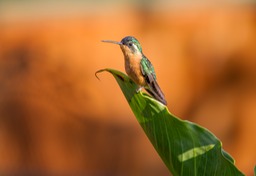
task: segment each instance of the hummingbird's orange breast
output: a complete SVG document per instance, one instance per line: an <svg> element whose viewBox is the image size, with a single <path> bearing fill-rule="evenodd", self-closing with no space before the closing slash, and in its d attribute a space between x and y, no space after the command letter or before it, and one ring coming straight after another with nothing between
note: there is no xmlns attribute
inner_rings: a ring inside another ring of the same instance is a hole
<svg viewBox="0 0 256 176"><path fill-rule="evenodd" d="M142 54L139 52L133 53L127 46L123 45L121 45L121 48L124 55L125 63L125 70L128 75L137 85L141 86L145 86L146 84L145 80L142 74L141 69L140 63L142 58Z"/></svg>
<svg viewBox="0 0 256 176"><path fill-rule="evenodd" d="M142 58L135 55L132 56L128 57L125 57L125 68L126 72L131 79L137 84L140 86L145 86L146 84L144 76L142 75L140 63L141 59Z"/></svg>

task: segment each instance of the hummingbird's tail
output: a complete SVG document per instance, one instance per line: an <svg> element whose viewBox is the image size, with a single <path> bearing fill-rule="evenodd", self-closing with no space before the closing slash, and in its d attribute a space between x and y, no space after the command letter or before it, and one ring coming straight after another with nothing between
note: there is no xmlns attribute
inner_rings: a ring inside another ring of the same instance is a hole
<svg viewBox="0 0 256 176"><path fill-rule="evenodd" d="M167 105L167 100L166 102L165 97L156 80L155 81L151 81L149 85L148 83L148 86L145 87L146 91L155 98L155 99L159 101L165 105Z"/></svg>

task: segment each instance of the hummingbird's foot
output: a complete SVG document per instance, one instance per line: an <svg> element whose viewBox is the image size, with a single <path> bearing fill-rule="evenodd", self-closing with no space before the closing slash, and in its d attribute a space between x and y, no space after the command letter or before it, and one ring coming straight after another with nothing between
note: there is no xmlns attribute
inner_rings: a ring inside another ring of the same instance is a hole
<svg viewBox="0 0 256 176"><path fill-rule="evenodd" d="M136 93L139 93L141 91L142 87L139 87L136 89Z"/></svg>

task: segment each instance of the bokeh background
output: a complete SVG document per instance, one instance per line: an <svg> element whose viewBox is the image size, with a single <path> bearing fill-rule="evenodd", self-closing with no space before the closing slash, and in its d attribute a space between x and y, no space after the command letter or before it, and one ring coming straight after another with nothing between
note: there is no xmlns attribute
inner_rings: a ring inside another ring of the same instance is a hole
<svg viewBox="0 0 256 176"><path fill-rule="evenodd" d="M94 74L97 70L108 67L124 71L123 54L118 46L99 42L104 39L120 40L127 35L133 35L141 42L144 53L154 65L160 86L165 93L170 111L181 118L195 122L209 129L222 141L224 149L235 158L237 167L247 175L253 175L253 168L256 163L256 36L256 4L254 0L218 1L184 0L180 1L154 0L127 1L112 1L51 0L0 0L0 175L125 175L142 176L169 175L168 171L141 129L113 77L107 73L99 74L101 81L95 78Z"/></svg>

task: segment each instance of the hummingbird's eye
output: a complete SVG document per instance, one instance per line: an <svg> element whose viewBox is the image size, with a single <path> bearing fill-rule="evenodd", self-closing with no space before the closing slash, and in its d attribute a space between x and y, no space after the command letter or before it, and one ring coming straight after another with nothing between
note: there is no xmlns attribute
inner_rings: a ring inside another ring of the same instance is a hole
<svg viewBox="0 0 256 176"><path fill-rule="evenodd" d="M132 44L132 43L128 43L128 44L131 48Z"/></svg>

